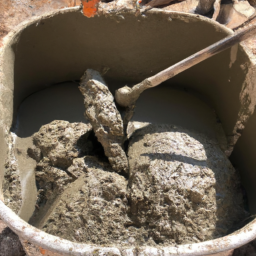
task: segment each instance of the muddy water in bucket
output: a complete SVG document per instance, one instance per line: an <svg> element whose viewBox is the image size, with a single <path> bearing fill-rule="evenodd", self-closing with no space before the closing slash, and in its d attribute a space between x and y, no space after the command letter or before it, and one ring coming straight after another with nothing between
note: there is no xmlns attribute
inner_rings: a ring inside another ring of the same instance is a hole
<svg viewBox="0 0 256 256"><path fill-rule="evenodd" d="M130 175L117 174L113 171L93 133L90 125L84 117L83 97L79 91L77 82L87 67L99 70L110 69L104 76L111 91L126 85L132 85L225 36L228 32L192 16L180 18L179 14L171 14L172 18L159 13L149 13L146 19L136 18L128 13L124 23L103 17L88 20L74 11L63 16L49 17L36 26L26 28L19 41L15 41L14 117L12 132L9 138L9 159L4 187L5 193L5 203L33 225L49 233L74 241L109 245L169 245L200 242L225 235L232 231L233 226L245 218L239 181L236 172L223 153L230 146L225 135L233 135L234 128L244 119L240 112L249 106L238 100L246 77L244 66L248 58L243 50L239 48L236 62L230 65L230 52L227 51L200 64L158 87L143 93L136 106L136 112L129 128L130 140L126 150L129 158ZM55 138L59 144L54 148L50 138ZM63 148L70 157L70 161L66 161ZM110 33L119 35L109 38ZM89 31L103 31L95 34ZM188 32L181 34L180 30Z"/></svg>

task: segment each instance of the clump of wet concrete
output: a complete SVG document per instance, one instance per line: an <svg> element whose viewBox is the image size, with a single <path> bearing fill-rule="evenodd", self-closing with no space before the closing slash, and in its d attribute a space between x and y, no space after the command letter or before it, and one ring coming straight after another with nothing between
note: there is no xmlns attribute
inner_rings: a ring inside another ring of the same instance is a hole
<svg viewBox="0 0 256 256"><path fill-rule="evenodd" d="M127 208L128 202L126 197L127 179L116 173L108 162L102 162L100 158L93 156L95 149L91 147L90 140L91 126L79 123L70 123L63 121L55 121L42 127L38 132L33 135L34 147L28 149L30 156L37 160L37 165L35 171L38 190L37 208L29 222L51 234L74 241L81 242L89 242L99 244L113 244L118 243L125 244L134 243L135 239L134 236L141 240L141 232L128 227L132 223L127 214ZM67 156L69 156L70 162L65 161ZM64 136L72 134L72 137ZM83 143L80 142L83 137Z"/></svg>
<svg viewBox="0 0 256 256"><path fill-rule="evenodd" d="M215 140L195 132L169 125L149 125L134 133L130 142L129 151L130 176L129 181L128 197L130 204L129 215L136 225L150 229L151 236L156 243L166 244L170 243L181 244L198 242L212 239L226 235L235 223L243 220L246 216L243 206L243 201L238 174L220 148Z"/></svg>
<svg viewBox="0 0 256 256"><path fill-rule="evenodd" d="M126 194L127 180L122 176L114 173L112 169L104 167L95 157L76 158L68 170L75 176L80 177L73 185L72 194L68 193L62 197L58 205L54 211L49 217L43 228L44 231L73 241L84 242L89 242L97 244L112 244L119 243L123 240L129 238L128 233L125 227L129 220L126 213L127 209L127 201Z"/></svg>
<svg viewBox="0 0 256 256"><path fill-rule="evenodd" d="M30 222L51 234L77 242L86 242L104 245L147 245L154 246L162 244L169 245L192 243L213 239L227 234L232 227L246 217L240 187L239 177L229 161L219 147L216 141L196 132L169 125L151 125L143 123L140 129L131 132L128 150L130 173L129 177L125 177L115 172L111 165L94 156L88 135L91 131L91 127L85 124L75 123L71 124L64 121L56 121L44 126L33 137L35 146L30 153L38 161L36 169L36 177L38 188L38 197L37 208ZM81 138L85 138L83 152L77 145ZM63 134L72 134L72 139L63 139ZM70 162L62 161L68 155ZM63 148L69 149L67 153L63 154ZM87 144L92 151L85 149ZM58 143L53 142L57 137Z"/></svg>
<svg viewBox="0 0 256 256"><path fill-rule="evenodd" d="M114 170L118 172L128 172L128 163L126 155L123 148L124 140L124 128L123 121L120 114L115 105L113 96L109 90L105 82L99 73L95 70L87 69L84 75L81 79L81 83L79 88L84 97L84 103L86 108L85 115L89 120L92 125L93 129L98 140L102 145L111 165Z"/></svg>
<svg viewBox="0 0 256 256"><path fill-rule="evenodd" d="M6 171L5 172L3 183L3 185L4 203L10 208L17 214L18 214L20 207L21 209L22 202L21 187L20 176L14 152L14 137L12 133L10 133L7 139L8 139L9 148L8 151L8 158L6 159L5 166Z"/></svg>
<svg viewBox="0 0 256 256"><path fill-rule="evenodd" d="M62 195L56 207L42 227L44 231L57 236L77 242L84 242L105 245L114 245L119 244L124 246L131 245L153 245L155 244L150 237L148 230L136 227L127 214L129 204L127 198L127 188L128 180L124 177L114 172L111 166L99 162L98 159L92 156L84 156L86 157L74 159L72 164L67 170L78 178Z"/></svg>
<svg viewBox="0 0 256 256"><path fill-rule="evenodd" d="M92 129L90 124L78 123L70 123L66 121L57 120L46 125L42 126L38 132L33 135L33 142L34 146L28 149L28 155L37 161L35 171L35 175L38 191L36 209L30 221L32 224L40 226L44 220L39 220L51 212L52 208L57 202L59 197L64 191L76 178L67 170L72 164L74 159L81 157L87 154L94 154L95 152L92 143L89 139Z"/></svg>
<svg viewBox="0 0 256 256"><path fill-rule="evenodd" d="M70 123L66 121L54 121L49 124L42 126L39 131L33 135L33 142L36 147L28 149L28 154L38 162L42 159L43 160L42 164L44 165L44 162L49 162L49 165L59 168L68 168L72 163L73 159L83 155L88 154L92 149L92 145L87 139L92 129L90 124L78 123Z"/></svg>

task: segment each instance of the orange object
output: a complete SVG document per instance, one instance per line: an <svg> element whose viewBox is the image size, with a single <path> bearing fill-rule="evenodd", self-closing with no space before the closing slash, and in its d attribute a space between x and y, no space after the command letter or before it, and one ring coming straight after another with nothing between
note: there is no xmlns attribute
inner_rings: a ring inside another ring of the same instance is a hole
<svg viewBox="0 0 256 256"><path fill-rule="evenodd" d="M46 254L46 250L40 247L39 246L40 252L43 256L44 255Z"/></svg>
<svg viewBox="0 0 256 256"><path fill-rule="evenodd" d="M83 8L83 13L86 17L91 18L89 17L94 17L97 12L98 8L98 2L99 4L100 0L82 0Z"/></svg>

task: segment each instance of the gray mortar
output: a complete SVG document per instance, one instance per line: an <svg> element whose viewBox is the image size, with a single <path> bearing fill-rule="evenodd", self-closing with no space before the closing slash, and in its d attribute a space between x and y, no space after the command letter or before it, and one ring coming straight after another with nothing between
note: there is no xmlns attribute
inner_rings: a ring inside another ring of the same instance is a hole
<svg viewBox="0 0 256 256"><path fill-rule="evenodd" d="M15 136L11 133L10 133L7 139L9 144L8 155L5 164L6 171L4 175L3 186L3 190L4 200L5 204L9 207L17 214L18 214L22 204L21 185L20 180L20 176L16 159L15 160L14 148L14 144Z"/></svg>
<svg viewBox="0 0 256 256"><path fill-rule="evenodd" d="M77 178L66 170L73 163L73 159L88 154L93 154L92 147L92 143L88 141L88 137L91 131L91 125L82 123L70 123L66 121L53 121L52 123L42 126L40 130L33 135L33 140L34 146L28 149L28 155L37 161L37 164L35 170L35 176L37 183L38 191L36 209L30 220L30 222L37 226L43 225L44 221L51 212L56 201L63 192L69 183L71 183Z"/></svg>
<svg viewBox="0 0 256 256"><path fill-rule="evenodd" d="M79 147L79 139L83 138L85 142L91 130L91 124L75 123L70 123L66 121L54 121L47 125L42 126L40 130L33 136L33 140L34 144L37 148L36 150L30 149L29 152L33 153L32 158L38 161L42 160L49 163L52 167L53 166L60 168L68 168L72 164L72 160L78 157L83 154L88 154L90 150L89 147L93 145L86 144L86 148ZM83 144L82 140L80 144Z"/></svg>
<svg viewBox="0 0 256 256"><path fill-rule="evenodd" d="M29 222L49 233L76 242L85 242L103 245L145 245L156 246L157 244L170 245L192 243L209 240L226 235L235 224L241 221L247 216L243 208L243 203L238 175L218 145L217 141L199 133L169 125L135 124L143 128L129 132L130 140L128 152L130 169L130 175L128 180L113 170L109 163L103 162L94 156L89 156L89 150L81 154L77 144L81 136L90 132L91 126L80 123L70 123L63 121L55 121L50 124L44 126L33 137L35 147L29 150L31 156L37 159L36 178L38 185L38 196L37 209ZM63 148L67 148L67 154L71 155L70 163L62 162L66 157L63 153ZM90 146L90 141L85 140L84 147ZM74 135L67 138L67 134ZM60 141L55 143L56 138Z"/></svg>
<svg viewBox="0 0 256 256"><path fill-rule="evenodd" d="M113 169L119 172L123 171L128 172L128 163L126 155L123 149L124 137L124 130L123 121L120 114L115 105L113 96L109 90L105 82L101 76L99 72L89 69L87 69L84 75L81 79L81 83L79 88L84 97L84 102L86 110L85 113L85 117L89 119L98 140L102 145L111 165Z"/></svg>
<svg viewBox="0 0 256 256"><path fill-rule="evenodd" d="M72 241L83 242L88 242L98 244L119 244L124 242L129 239L129 232L126 228L130 221L126 214L127 208L126 189L127 185L127 181L124 177L112 172L113 170L109 168L105 168L99 163L95 157L87 157L74 160L73 164L68 170L74 174L81 172L82 183L73 188L72 195L63 196L55 210L44 225L43 230L51 234L68 239Z"/></svg>
<svg viewBox="0 0 256 256"><path fill-rule="evenodd" d="M209 138L202 134L177 127L168 125L149 125L133 133L128 150L130 169L128 196L130 203L129 215L137 226L144 227L151 229L151 235L156 243L176 244L193 243L212 239L226 235L231 227L237 222L242 221L246 215L243 209L243 202L239 178L237 173L220 148L216 140Z"/></svg>

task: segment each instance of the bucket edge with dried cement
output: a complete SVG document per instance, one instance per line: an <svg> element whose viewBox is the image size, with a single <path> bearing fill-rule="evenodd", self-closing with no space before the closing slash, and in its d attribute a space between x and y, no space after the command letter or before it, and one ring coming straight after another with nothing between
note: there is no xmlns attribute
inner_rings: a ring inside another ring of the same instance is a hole
<svg viewBox="0 0 256 256"><path fill-rule="evenodd" d="M19 217L0 200L0 217L12 230L22 238L31 242L50 251L56 252L68 255L104 255L108 254L115 255L178 255L190 256L209 255L211 254L227 256L231 254L233 249L241 246L256 238L256 219L243 228L232 234L227 236L209 241L199 243L166 247L130 247L124 248L95 246L87 244L75 243L46 233L30 225ZM22 24L9 34L5 40L4 45L1 51L0 66L0 89L1 94L0 109L0 138L3 142L12 124L12 116L13 96L12 86L7 87L8 83L12 83L9 78L14 76L13 69L7 67L12 65L11 61L8 63L4 63L2 58L3 52L10 51L10 55L14 61L14 56L9 45L11 41L19 40L19 35L26 26L40 23L42 19L53 16L56 14L78 11L79 7L74 7L52 12L41 17L34 18ZM222 30L226 30L229 35L232 31L227 29L215 22L203 17L198 18L212 24L216 27L220 26ZM196 15L190 14L175 13L184 18ZM0 147L1 152L5 152L8 145L3 143ZM0 199L3 199L2 190L0 184ZM2 170L0 179L3 179L3 172ZM163 11L151 11L157 13ZM163 13L168 14L168 12Z"/></svg>

